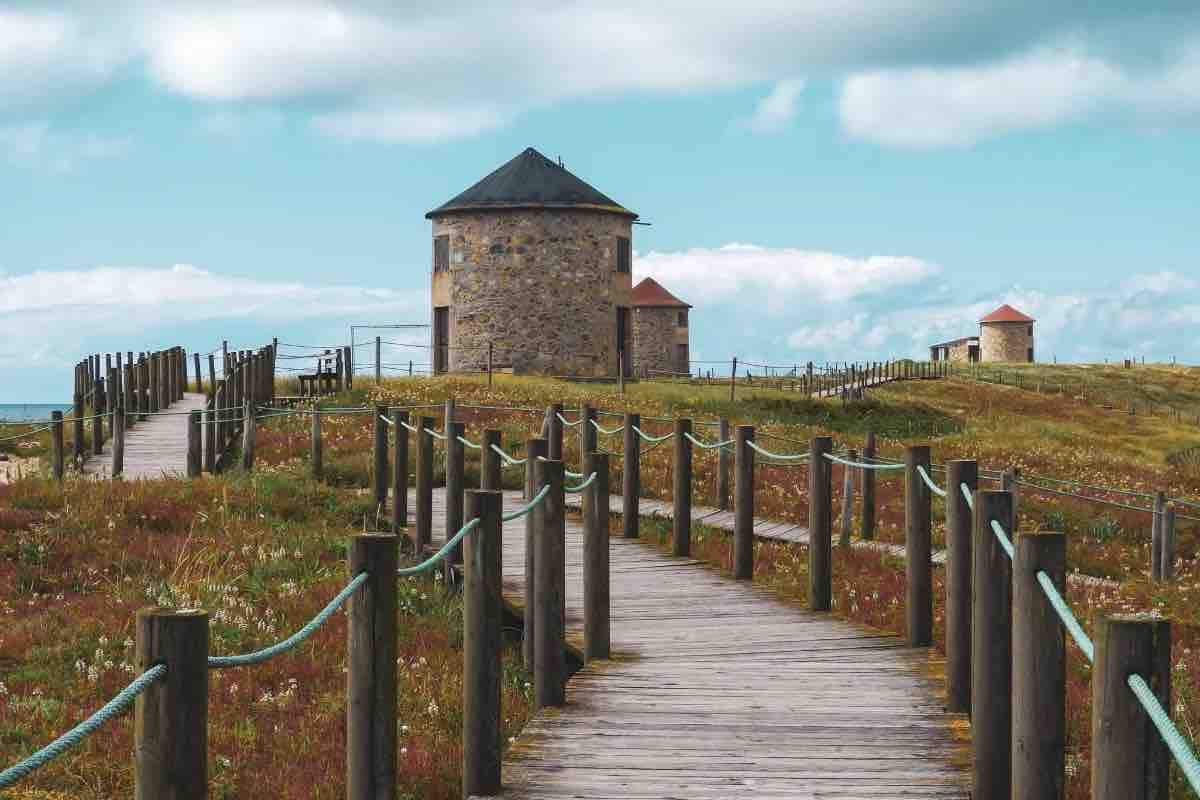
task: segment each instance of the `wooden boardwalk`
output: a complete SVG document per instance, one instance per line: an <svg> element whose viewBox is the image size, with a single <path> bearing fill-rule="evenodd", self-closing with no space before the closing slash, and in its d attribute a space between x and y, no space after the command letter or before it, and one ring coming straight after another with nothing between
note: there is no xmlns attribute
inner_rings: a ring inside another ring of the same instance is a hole
<svg viewBox="0 0 1200 800"><path fill-rule="evenodd" d="M945 713L939 671L927 649L907 649L900 639L824 614L814 614L784 603L756 585L730 580L692 559L672 557L632 540L611 539L613 660L589 663L568 682L566 707L538 712L510 750L504 766L504 798L530 800L557 798L613 798L703 800L707 798L968 798L968 743L953 732L958 716ZM578 646L581 633L582 529L574 520L567 521L567 620L569 641ZM524 522L504 524L504 599L516 608L523 604ZM434 538L444 536L443 492L435 492ZM522 503L518 492L505 492L504 507L509 512Z"/></svg>
<svg viewBox="0 0 1200 800"><path fill-rule="evenodd" d="M126 432L123 477L127 480L185 476L187 469L187 414L174 413L169 415L152 416L129 427ZM107 478L112 476L112 438L105 442L102 455L91 455L83 464L83 474L99 478ZM167 409L172 412L188 412L205 408L205 394L185 393L184 398Z"/></svg>

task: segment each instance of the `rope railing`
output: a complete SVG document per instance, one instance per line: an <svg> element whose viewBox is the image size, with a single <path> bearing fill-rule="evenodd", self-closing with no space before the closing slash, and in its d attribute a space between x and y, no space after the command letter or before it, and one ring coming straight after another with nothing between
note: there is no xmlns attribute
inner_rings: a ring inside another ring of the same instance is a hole
<svg viewBox="0 0 1200 800"><path fill-rule="evenodd" d="M751 440L746 441L747 446L756 452L766 457L782 461L802 461L809 458L809 453L789 454L782 454L769 451L761 447Z"/></svg>
<svg viewBox="0 0 1200 800"><path fill-rule="evenodd" d="M974 510L974 504L972 495L970 489L966 483L960 483L960 490L967 504L969 509Z"/></svg>
<svg viewBox="0 0 1200 800"><path fill-rule="evenodd" d="M466 447L471 449L478 450L482 449L481 445L472 442L462 436L456 436L457 441Z"/></svg>
<svg viewBox="0 0 1200 800"><path fill-rule="evenodd" d="M928 474L923 465L917 464L916 470L927 486L933 493L940 497L947 497L947 491L938 487Z"/></svg>
<svg viewBox="0 0 1200 800"><path fill-rule="evenodd" d="M526 464L528 460L527 458L517 459L511 456L496 444L492 444L491 449L499 455L504 462L506 466L517 466Z"/></svg>
<svg viewBox="0 0 1200 800"><path fill-rule="evenodd" d="M578 420L573 422L566 420L560 412L556 412L556 416L559 421L564 425L568 427L574 427L580 425L583 421L582 417Z"/></svg>
<svg viewBox="0 0 1200 800"><path fill-rule="evenodd" d="M551 487L547 484L527 503L519 509L503 514L502 515L502 521L506 522L514 520L521 517L530 512L548 495Z"/></svg>
<svg viewBox="0 0 1200 800"><path fill-rule="evenodd" d="M1168 714L1142 676L1135 673L1127 676L1126 683L1135 695L1160 734L1194 792L1200 795L1200 762L1190 748L1185 738L1174 725Z"/></svg>
<svg viewBox="0 0 1200 800"><path fill-rule="evenodd" d="M990 526L1001 546L1008 556L1010 560L1014 558L1014 550L1013 545L1003 527L998 521L994 519L990 521Z"/></svg>
<svg viewBox="0 0 1200 800"><path fill-rule="evenodd" d="M453 550L456 545L472 530L480 524L480 518L475 518L464 524L457 533L446 542L436 553L417 565L398 569L396 573L400 576L409 576L421 573L431 568Z"/></svg>
<svg viewBox="0 0 1200 800"><path fill-rule="evenodd" d="M705 443L697 439L689 433L684 432L684 437L694 445L702 449L718 449L730 446L734 443L734 440L721 441L711 444Z"/></svg>
<svg viewBox="0 0 1200 800"><path fill-rule="evenodd" d="M52 429L52 426L46 426L18 434L1 438L0 437L0 442L12 441L20 439L27 438Z"/></svg>
<svg viewBox="0 0 1200 800"><path fill-rule="evenodd" d="M824 453L824 457L830 461L851 467L874 470L904 469L905 465L901 463L875 463L847 460L829 453Z"/></svg>
<svg viewBox="0 0 1200 800"><path fill-rule="evenodd" d="M668 440L674 436L674 432L658 437L647 434L636 425L632 426L632 430L636 433L644 440L653 443L659 443Z"/></svg>
<svg viewBox="0 0 1200 800"><path fill-rule="evenodd" d="M626 427L623 425L619 427L611 429L607 429L598 424L598 423L594 418L588 421L598 432L604 435L614 435L623 432Z"/></svg>
<svg viewBox="0 0 1200 800"><path fill-rule="evenodd" d="M307 639L338 610L341 606L370 576L364 571L356 576L311 620L295 633L282 641L263 649L246 654L230 656L209 656L208 667L214 669L236 667L261 663L296 647Z"/></svg>
<svg viewBox="0 0 1200 800"><path fill-rule="evenodd" d="M592 472L586 479L576 486L564 486L564 491L568 493L576 493L581 492L594 484L597 478L597 472Z"/></svg>
<svg viewBox="0 0 1200 800"><path fill-rule="evenodd" d="M420 432L418 428L403 421L400 422L402 428L403 427L411 433L416 434Z"/></svg>
<svg viewBox="0 0 1200 800"><path fill-rule="evenodd" d="M1039 570L1035 576L1046 595L1048 600L1062 622L1090 663L1094 662L1094 645L1072 612L1050 577L1045 571Z"/></svg>
<svg viewBox="0 0 1200 800"><path fill-rule="evenodd" d="M584 473L574 472L569 470L564 467L563 471L565 476L575 478L580 478L584 477ZM538 461L547 462L552 460L544 456L538 456Z"/></svg>
<svg viewBox="0 0 1200 800"><path fill-rule="evenodd" d="M394 422L383 415L378 415L379 419L389 425L393 425L394 427Z"/></svg>
<svg viewBox="0 0 1200 800"><path fill-rule="evenodd" d="M447 437L446 435L438 433L428 428L423 428L424 433L438 440L445 441Z"/></svg>
<svg viewBox="0 0 1200 800"><path fill-rule="evenodd" d="M135 699L153 683L166 675L168 667L164 664L156 664L144 672L104 705L86 719L47 745L8 768L0 772L0 789L8 788L24 778L37 769L52 761L69 749L76 746L106 722L122 713L133 703Z"/></svg>

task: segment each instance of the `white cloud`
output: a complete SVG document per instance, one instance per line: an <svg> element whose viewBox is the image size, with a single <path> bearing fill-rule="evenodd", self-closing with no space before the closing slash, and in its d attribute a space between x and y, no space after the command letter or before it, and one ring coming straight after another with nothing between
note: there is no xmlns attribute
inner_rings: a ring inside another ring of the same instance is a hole
<svg viewBox="0 0 1200 800"><path fill-rule="evenodd" d="M304 0L227 4L117 0L107 4L69 3L54 11L0 11L0 106L79 90L139 69L166 92L203 102L288 106L311 116L318 130L342 137L421 141L484 132L534 108L560 101L631 93L681 93L778 81L750 122L758 130L775 130L795 114L800 75L849 76L842 103L847 128L857 135L905 146L960 144L991 133L1072 119L1106 105L1112 79L1136 88L1118 107L1168 121L1199 102L1200 59L1180 48L1197 34L1200 7L1171 0L1148 0L1137 7L1094 3L1082 12L1075 5L1022 0L1001 3L930 0L818 0L801 4L776 0L749 0L736 4L701 4L672 0L651 4L620 0L597 4L565 4L536 0L499 4L471 0L450 4L387 4L371 0ZM1079 43L1074 67L1045 48L1067 38Z"/></svg>
<svg viewBox="0 0 1200 800"><path fill-rule="evenodd" d="M843 126L850 134L889 146L912 148L963 147L1006 132L1042 128L1107 111L1125 111L1135 117L1160 120L1200 113L1200 46L1191 47L1160 71L1131 72L1076 48L1044 49L985 66L883 70L854 74L844 81L838 105Z"/></svg>
<svg viewBox="0 0 1200 800"><path fill-rule="evenodd" d="M166 268L101 267L83 270L47 271L0 276L0 341L5 341L7 354L0 353L0 365L25 366L55 360L71 364L88 345L84 338L124 337L124 341L140 341L146 332L177 327L213 321L213 335L224 335L223 325L235 323L308 325L333 319L340 326L349 318L380 318L423 321L428 315L428 295L424 292L349 286L318 286L294 282L276 282L219 275L187 264ZM87 333L79 330L78 319L88 319Z"/></svg>
<svg viewBox="0 0 1200 800"><path fill-rule="evenodd" d="M637 254L634 265L635 277L652 276L684 299L697 304L742 304L749 314L759 311L758 305L773 315L797 311L798 305L843 302L879 294L920 283L938 272L938 267L921 259L902 256L874 256L858 258L831 253L790 248L769 248L749 244L731 243L718 248L696 248L684 251Z"/></svg>
<svg viewBox="0 0 1200 800"><path fill-rule="evenodd" d="M502 126L507 120L506 114L488 108L465 108L456 110L383 108L331 112L317 116L313 122L315 128L324 133L345 139L426 143L469 137Z"/></svg>
<svg viewBox="0 0 1200 800"><path fill-rule="evenodd" d="M746 123L751 130L761 133L770 133L782 130L795 118L798 110L798 101L805 87L805 81L798 79L778 81L769 94L760 101L753 114Z"/></svg>

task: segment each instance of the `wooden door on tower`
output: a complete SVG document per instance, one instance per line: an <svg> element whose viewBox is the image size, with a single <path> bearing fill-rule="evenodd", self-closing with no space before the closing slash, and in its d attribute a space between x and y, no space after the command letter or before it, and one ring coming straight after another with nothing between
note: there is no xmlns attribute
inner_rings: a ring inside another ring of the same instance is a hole
<svg viewBox="0 0 1200 800"><path fill-rule="evenodd" d="M433 330L433 372L438 373L448 372L449 331L449 307L434 307Z"/></svg>

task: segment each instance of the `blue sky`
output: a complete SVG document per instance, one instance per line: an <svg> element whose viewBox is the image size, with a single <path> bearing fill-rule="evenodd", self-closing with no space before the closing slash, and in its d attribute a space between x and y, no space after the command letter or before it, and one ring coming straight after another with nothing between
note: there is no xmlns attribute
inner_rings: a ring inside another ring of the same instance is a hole
<svg viewBox="0 0 1200 800"><path fill-rule="evenodd" d="M928 343L972 332L979 315L1006 301L1038 318L1039 357L1093 361L1130 355L1200 362L1200 273L1196 261L1196 175L1200 174L1200 8L1193 3L1094 4L1084 13L1033 2L816 2L803 5L747 0L731 10L695 3L489 4L269 3L254 4L19 3L0 6L0 390L0 401L60 400L69 394L70 365L84 352L180 345L206 353L225 339L250 346L264 341L341 342L350 323L422 322L428 318L429 224L422 215L528 146L535 146L654 224L635 229L635 273L652 275L696 306L692 328L694 358L794 362L920 355Z"/></svg>

